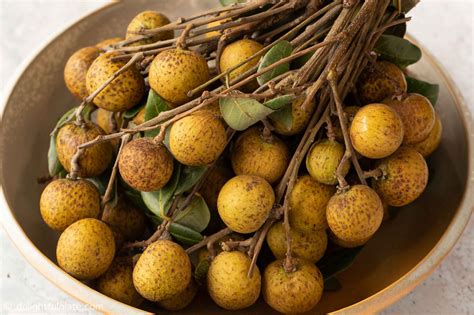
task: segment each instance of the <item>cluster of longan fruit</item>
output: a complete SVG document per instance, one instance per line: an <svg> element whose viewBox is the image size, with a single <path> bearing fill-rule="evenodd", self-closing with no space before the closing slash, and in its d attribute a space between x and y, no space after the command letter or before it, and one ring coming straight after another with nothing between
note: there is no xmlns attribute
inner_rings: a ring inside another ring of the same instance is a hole
<svg viewBox="0 0 474 315"><path fill-rule="evenodd" d="M129 189L144 192L156 191L166 186L172 176L177 161L185 166L209 166L222 157L206 177L199 191L212 211L216 211L223 225L235 232L231 239L244 239L239 235L257 232L266 222L275 206L275 186L288 168L293 148L288 144L307 127L316 104L302 108L303 98L291 102L292 121L291 127L269 117L274 132L268 136L258 124L240 132L227 151L228 136L218 103L211 104L174 122L169 131L169 144L138 134L125 144L118 159L120 177L117 201L102 206L99 190L88 178L100 176L111 169L118 142L104 141L84 149L78 160L78 178L56 178L45 187L40 200L41 215L48 226L61 233L57 246L57 262L62 269L79 280L92 280L91 285L104 294L129 305L139 306L145 298L169 310L179 310L190 304L199 288L193 277L193 264L182 246L170 239L160 239L147 246L143 253L132 256L123 254L120 250L125 242L140 240L150 234L150 224L144 212L129 201L122 190ZM408 93L404 73L394 64L379 60L363 73L357 87L358 96L363 106L346 106L345 111L349 119L350 139L363 164L381 171L367 187L350 178L352 173L350 161L340 167L345 150L342 132L338 122L334 122L334 137L321 137L311 148L306 157L306 172L301 172L289 196L289 219L295 268L290 274L285 271L286 235L282 222L274 223L265 239L276 260L265 267L262 275L258 267L248 276L251 259L246 253L236 250L224 251L219 248L215 257L206 250L199 252L198 261L208 260L207 291L216 304L228 310L239 310L253 305L261 294L269 305L280 312L304 312L312 309L322 297L324 277L315 265L324 255L330 239L340 247L357 247L367 242L381 225L385 207L402 207L419 197L427 185L428 169L424 158L435 150L441 139L441 123L428 99L420 95ZM73 168L71 162L80 145L114 131L113 125L121 127L125 119L118 113L142 106L132 121L137 126L145 121L144 101L148 87L138 67L130 67L116 78L92 100L98 108L94 121L83 123L69 122L59 129L55 142L58 160L69 174ZM210 71L206 59L196 51L174 48L158 53L149 66L148 84L172 109L191 100L188 92L209 81ZM123 38L114 38L79 50L70 57L65 67L64 76L67 88L79 99L87 97L127 63L115 52L104 52L104 48L120 42ZM250 39L243 39L224 46L219 65L221 72L230 69L262 49L262 44ZM139 14L129 24L125 38L134 37L137 31L156 28L168 24L169 20L159 12L147 11ZM230 72L226 80L232 80L258 64L260 58L255 58ZM166 31L132 45L142 45L173 38L173 31ZM351 185L337 188L338 180L336 174L338 167ZM256 80L246 84L243 90L253 91L259 86Z"/></svg>

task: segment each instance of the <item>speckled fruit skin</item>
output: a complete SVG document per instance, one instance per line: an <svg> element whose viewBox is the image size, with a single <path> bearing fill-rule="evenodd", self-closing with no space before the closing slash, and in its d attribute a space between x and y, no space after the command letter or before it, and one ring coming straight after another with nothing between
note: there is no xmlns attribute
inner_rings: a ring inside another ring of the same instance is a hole
<svg viewBox="0 0 474 315"><path fill-rule="evenodd" d="M86 87L86 75L89 68L93 62L100 54L100 50L96 47L84 47L75 52L68 60L65 66L64 71L64 77L65 83L69 91L78 99L82 99L88 96L89 94Z"/></svg>
<svg viewBox="0 0 474 315"><path fill-rule="evenodd" d="M250 258L242 252L236 251L230 252L223 252L216 256L209 268L207 276L207 286L209 294L214 302L224 309L231 310L238 310L246 308L254 304L260 295L261 285L261 277L258 267L254 268L252 276L249 278L247 275L251 262Z"/></svg>
<svg viewBox="0 0 474 315"><path fill-rule="evenodd" d="M219 194L217 203L220 217L229 228L236 232L245 234L254 232L260 228L267 218L273 206L275 199L274 191L268 182L261 177L248 175L238 175L227 182L222 188Z"/></svg>
<svg viewBox="0 0 474 315"><path fill-rule="evenodd" d="M410 93L400 100L396 99L388 98L382 102L392 107L399 115L404 126L404 135L403 144L412 144L417 143L427 138L434 126L436 119L433 107L428 99L420 94Z"/></svg>
<svg viewBox="0 0 474 315"><path fill-rule="evenodd" d="M191 279L191 263L188 256L182 247L172 241L164 240L160 240L149 245L137 261L133 271L133 283L138 292L146 299L155 302L170 298L186 289Z"/></svg>
<svg viewBox="0 0 474 315"><path fill-rule="evenodd" d="M126 183L136 190L143 191L154 191L160 189L168 182L172 175L173 171L173 158L163 144L155 143L153 139L149 138L138 138L131 141L124 146L119 159L119 168L120 174Z"/></svg>
<svg viewBox="0 0 474 315"><path fill-rule="evenodd" d="M387 105L383 104L370 104L361 108L356 114L350 126L350 137L355 150L359 152L363 156L374 159L380 159L388 156L397 150L403 141L404 133L404 129L402 121L396 111Z"/></svg>
<svg viewBox="0 0 474 315"><path fill-rule="evenodd" d="M134 17L131 21L127 28L126 39L137 36L136 32L143 30L157 28L165 25L170 23L170 20L164 14L154 11L143 11ZM150 44L157 41L171 39L174 37L174 31L172 30L160 32L148 39L141 40L132 44L132 46Z"/></svg>
<svg viewBox="0 0 474 315"><path fill-rule="evenodd" d="M125 111L135 106L141 99L144 93L145 89L144 81L142 76L136 67L131 67L117 77L93 99L94 104L106 110L116 112ZM127 62L120 60L113 61L112 58L120 54L116 52L109 52L101 55L94 61L87 72L86 79L87 90L90 95L116 72L122 68Z"/></svg>
<svg viewBox="0 0 474 315"><path fill-rule="evenodd" d="M348 119L348 123L347 127L349 131L350 130L350 126L354 117L361 107L359 106L347 106L343 109L346 114ZM334 117L333 121L332 119L334 133L336 140L342 143L344 143L344 139L341 127L339 121L337 117Z"/></svg>
<svg viewBox="0 0 474 315"><path fill-rule="evenodd" d="M97 278L106 272L113 260L116 251L114 236L110 228L104 223L96 219L91 218L87 218L78 221L69 226L61 235L58 241L56 252L57 260L60 267L72 276L80 280L88 280Z"/></svg>
<svg viewBox="0 0 474 315"><path fill-rule="evenodd" d="M343 145L336 141L332 141L328 139L324 139L312 145L306 157L306 167L312 178L323 184L330 185L334 185L338 183L336 176L336 171L343 157L345 150ZM342 175L345 176L351 167L350 160L346 160L342 168Z"/></svg>
<svg viewBox="0 0 474 315"><path fill-rule="evenodd" d="M220 69L222 73L242 62L256 53L261 50L264 46L256 41L248 39L242 39L234 42L226 46L223 50L220 59ZM230 72L228 76L230 81L236 78L258 64L260 60L260 57L256 57L234 70ZM256 90L259 86L256 79L251 82L245 85L244 89L250 91Z"/></svg>
<svg viewBox="0 0 474 315"><path fill-rule="evenodd" d="M143 234L146 228L147 219L143 212L139 209L138 209L133 205L124 197L120 196L116 204L112 207L109 205L105 205L101 220L116 228L129 240L138 240Z"/></svg>
<svg viewBox="0 0 474 315"><path fill-rule="evenodd" d="M328 240L327 234L325 228L311 233L303 233L295 229L291 229L291 240L292 238L291 246L294 257L295 256L309 261L315 263L320 260L326 251ZM285 258L286 250L286 241L285 230L282 222L277 222L272 226L267 235L266 240L272 252L277 259Z"/></svg>
<svg viewBox="0 0 474 315"><path fill-rule="evenodd" d="M442 134L442 123L438 115L436 115L436 120L433 128L427 138L420 142L412 145L411 146L426 158L434 152L438 147L441 142Z"/></svg>
<svg viewBox="0 0 474 315"><path fill-rule="evenodd" d="M100 194L94 185L88 181L80 179L76 180L62 179L57 179L48 184L41 195L40 202L40 209L41 215L46 224L51 228L58 231L62 231L75 222L84 218L97 218L100 212Z"/></svg>
<svg viewBox="0 0 474 315"><path fill-rule="evenodd" d="M238 137L231 155L231 161L234 172L238 175L255 175L263 178L271 184L274 183L282 177L288 166L289 162L289 152L285 143L275 136L271 136L271 139L265 139L262 134L261 130L257 126L247 130Z"/></svg>
<svg viewBox="0 0 474 315"><path fill-rule="evenodd" d="M407 90L407 83L403 71L394 64L384 61L378 61L375 66L375 69L367 68L361 75L357 84L357 88L360 100L363 104L367 104L379 102L388 97L398 94L405 93Z"/></svg>
<svg viewBox="0 0 474 315"><path fill-rule="evenodd" d="M103 294L123 303L136 307L138 307L144 300L136 290L133 284L133 267L132 258L127 256L128 257L120 257L115 259L105 274L98 278L96 284L97 290Z"/></svg>
<svg viewBox="0 0 474 315"><path fill-rule="evenodd" d="M412 148L406 147L401 147L398 151L389 157L377 162L376 167L381 169L384 173L384 177L378 180L373 179L373 187L390 206L400 207L408 204L412 202L420 196L426 187L428 180L428 167L422 155Z"/></svg>
<svg viewBox="0 0 474 315"><path fill-rule="evenodd" d="M186 94L191 90L196 88L206 82L209 78L209 69L206 61L203 56L196 52L187 50L177 49L171 49L158 54L152 62L149 73L149 83L152 89L167 101L176 105L180 105L190 100L190 97Z"/></svg>
<svg viewBox="0 0 474 315"><path fill-rule="evenodd" d="M332 233L333 232L329 230L329 237L332 242L337 245L344 248L353 248L361 246L367 243L370 238L370 237L366 239L355 241L345 241L340 239Z"/></svg>
<svg viewBox="0 0 474 315"><path fill-rule="evenodd" d="M290 195L289 203L290 207L289 216L290 226L304 233L312 233L328 227L326 217L326 206L329 200L334 194L337 191L335 187L319 183L308 175L304 175L297 180Z"/></svg>
<svg viewBox="0 0 474 315"><path fill-rule="evenodd" d="M119 37L113 37L115 38L111 38L105 39L99 42L95 45L97 48L102 49L111 45L117 44L119 42L123 40L123 38Z"/></svg>
<svg viewBox="0 0 474 315"><path fill-rule="evenodd" d="M180 292L172 297L162 300L158 302L159 306L165 309L171 311L178 311L183 309L187 307L193 300L198 290L197 284L191 279L189 284L184 291Z"/></svg>
<svg viewBox="0 0 474 315"><path fill-rule="evenodd" d="M271 121L276 133L283 135L295 135L303 131L307 125L310 119L315 107L315 102L311 102L307 108L303 108L302 105L304 102L304 98L302 99L298 99L292 102L292 124L290 128L279 122L273 120L271 115L268 117Z"/></svg>
<svg viewBox="0 0 474 315"><path fill-rule="evenodd" d="M221 154L225 148L227 140L225 128L220 119L208 112L199 112L180 119L172 125L169 136L170 150L174 157L183 164L191 166L200 166L207 165L215 161Z"/></svg>
<svg viewBox="0 0 474 315"><path fill-rule="evenodd" d="M323 277L318 268L312 263L300 259L296 259L296 271L290 273L286 273L283 266L284 260L276 260L266 267L263 278L263 287L262 291L265 302L274 309L282 313L303 313L312 310L322 297L324 284Z"/></svg>
<svg viewBox="0 0 474 315"><path fill-rule="evenodd" d="M329 200L326 213L329 227L337 238L345 242L364 242L376 232L382 222L383 214L383 207L381 199L373 189L365 185L354 185L347 190L336 194Z"/></svg>
<svg viewBox="0 0 474 315"><path fill-rule="evenodd" d="M101 128L92 122L87 122L83 127L75 125L74 123L65 124L59 131L56 140L56 146L58 158L63 167L69 172L71 171L71 160L80 145L89 141L94 140L97 136L106 134ZM108 166L111 161L113 148L109 142L103 142L85 149L81 155L78 162L80 167L78 177L92 177L100 175Z"/></svg>

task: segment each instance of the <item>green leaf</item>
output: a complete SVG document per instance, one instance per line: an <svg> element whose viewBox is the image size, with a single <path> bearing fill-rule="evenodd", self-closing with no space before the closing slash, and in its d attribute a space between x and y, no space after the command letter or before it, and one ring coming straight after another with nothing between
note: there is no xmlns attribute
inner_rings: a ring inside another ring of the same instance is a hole
<svg viewBox="0 0 474 315"><path fill-rule="evenodd" d="M91 177L93 178L87 178L85 179L95 185L98 190L100 194L100 195L104 195L106 190L106 184L103 183L100 178L96 177Z"/></svg>
<svg viewBox="0 0 474 315"><path fill-rule="evenodd" d="M392 35L403 38L405 36L407 28L407 22L399 24L390 27L385 30L383 34L390 35ZM393 14L394 8L390 8L392 9L387 10L384 15L384 19L390 18L388 17ZM402 13L398 15L397 19L401 19L405 18L405 14Z"/></svg>
<svg viewBox="0 0 474 315"><path fill-rule="evenodd" d="M434 105L437 103L439 92L439 85L430 83L410 77L407 76L406 79L408 87L408 92L411 93L417 93L422 95L426 97L430 100L431 104Z"/></svg>
<svg viewBox="0 0 474 315"><path fill-rule="evenodd" d="M342 287L341 283L339 282L337 278L333 277L331 277L329 278L324 280L324 291L337 291L341 289Z"/></svg>
<svg viewBox="0 0 474 315"><path fill-rule="evenodd" d="M335 251L329 254L324 256L317 264L323 275L324 279L328 279L345 270L351 265L363 247L363 246L353 248L346 248Z"/></svg>
<svg viewBox="0 0 474 315"><path fill-rule="evenodd" d="M157 116L162 112L169 110L169 107L165 100L160 97L157 93L150 89L145 107L145 111L144 120L147 121ZM146 137L154 137L159 134L160 128L144 132Z"/></svg>
<svg viewBox="0 0 474 315"><path fill-rule="evenodd" d="M271 48L263 57L259 65L258 70L259 71L291 55L293 48L290 42L283 40ZM256 78L260 85L262 85L276 77L290 70L290 63L289 62L280 65Z"/></svg>
<svg viewBox="0 0 474 315"><path fill-rule="evenodd" d="M193 245L203 240L203 236L199 233L191 229L176 223L171 223L169 229L170 234L179 242L188 245Z"/></svg>
<svg viewBox="0 0 474 315"><path fill-rule="evenodd" d="M291 103L280 110L273 113L270 116L272 120L281 124L288 130L292 128L293 124L292 106Z"/></svg>
<svg viewBox="0 0 474 315"><path fill-rule="evenodd" d="M144 106L136 106L126 111L123 115L123 117L129 119L133 119L143 107Z"/></svg>
<svg viewBox="0 0 474 315"><path fill-rule="evenodd" d="M169 209L171 205L172 198L176 189L179 180L180 174L180 164L176 163L172 176L168 183L164 187L159 190L150 192L141 192L141 196L145 204L150 211L157 216L162 217L166 214Z"/></svg>
<svg viewBox="0 0 474 315"><path fill-rule="evenodd" d="M420 49L416 46L407 40L393 35L382 35L379 39L375 45L374 50L381 55L381 59L386 60L395 64L402 68L404 68L411 64L415 63L421 58L422 54Z"/></svg>
<svg viewBox="0 0 474 315"><path fill-rule="evenodd" d="M141 196L140 192L133 189L125 189L124 192L126 196L133 204L134 205L143 211L149 211Z"/></svg>
<svg viewBox="0 0 474 315"><path fill-rule="evenodd" d="M201 178L208 168L205 166L181 166L181 172L178 184L174 194L177 195L187 191L193 187Z"/></svg>
<svg viewBox="0 0 474 315"><path fill-rule="evenodd" d="M244 3L248 0L219 0L222 6L226 6L231 5L237 3Z"/></svg>
<svg viewBox="0 0 474 315"><path fill-rule="evenodd" d="M283 96L278 96L270 100L269 100L262 104L274 110L278 110L281 109L292 102L295 98L295 96L293 95L281 95Z"/></svg>
<svg viewBox="0 0 474 315"><path fill-rule="evenodd" d="M210 212L206 203L204 199L199 195L194 195L194 196L189 206L177 213L176 217L174 218L174 222L178 223L191 229L198 232L202 232L208 225L210 221ZM184 198L180 200L184 202Z"/></svg>
<svg viewBox="0 0 474 315"><path fill-rule="evenodd" d="M201 286L206 284L207 275L210 264L210 262L206 259L202 259L204 260L199 261L194 271L194 278L197 284Z"/></svg>
<svg viewBox="0 0 474 315"><path fill-rule="evenodd" d="M392 0L392 6L396 8L398 10L404 13L406 13L408 12L419 3L420 0Z"/></svg>
<svg viewBox="0 0 474 315"><path fill-rule="evenodd" d="M48 151L48 168L49 174L52 178L53 177L59 174L64 169L60 162L59 161L57 154L56 147L56 138L57 134L55 134L50 136L50 143Z"/></svg>
<svg viewBox="0 0 474 315"><path fill-rule="evenodd" d="M246 129L264 118L275 111L270 108L265 106L252 98L234 97L227 97L219 99L220 108L223 118L230 127L236 130L241 131Z"/></svg>

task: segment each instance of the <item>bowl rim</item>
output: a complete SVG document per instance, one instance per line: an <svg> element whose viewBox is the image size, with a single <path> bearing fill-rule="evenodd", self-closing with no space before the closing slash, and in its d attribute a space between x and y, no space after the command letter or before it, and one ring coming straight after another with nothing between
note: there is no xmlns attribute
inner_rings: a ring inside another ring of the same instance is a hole
<svg viewBox="0 0 474 315"><path fill-rule="evenodd" d="M413 37L406 36L422 49L424 57L428 59L445 82L449 93L455 101L456 109L462 118L465 129L467 142L468 168L466 186L462 200L450 224L432 250L415 266L399 279L380 291L354 304L330 313L330 314L365 313L375 313L389 306L407 294L431 274L449 253L463 233L470 219L471 214L474 208L474 124L472 120L472 114L464 101L463 97L446 70L433 55L429 52ZM69 275L41 252L26 235L9 206L0 180L0 214L1 222L12 242L25 259L50 282L73 298L94 310L104 313L153 314L109 298ZM66 32L88 18L118 4L120 0L114 0L86 14L50 37L24 60L6 85L0 105L0 133L2 129L3 114L12 92L26 70L36 59L43 50L57 40L59 36Z"/></svg>

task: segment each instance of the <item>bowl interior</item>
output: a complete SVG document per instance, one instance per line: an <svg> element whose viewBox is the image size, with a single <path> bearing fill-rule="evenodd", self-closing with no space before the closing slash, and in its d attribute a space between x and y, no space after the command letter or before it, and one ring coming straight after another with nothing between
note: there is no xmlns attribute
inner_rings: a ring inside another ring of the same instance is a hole
<svg viewBox="0 0 474 315"><path fill-rule="evenodd" d="M54 40L39 53L19 79L7 102L2 121L1 148L2 159L0 169L1 181L6 199L16 219L34 245L50 259L55 262L55 246L59 234L48 229L41 219L38 208L38 201L42 187L36 183L36 178L47 173L46 155L49 143L49 134L58 118L68 109L78 103L69 93L64 84L62 74L66 60L77 49L97 42L105 38L123 35L128 21L137 13L146 9L154 9L163 12L173 19L214 7L217 0L185 0L163 1L142 0L137 1L125 1L111 5L82 20L67 30ZM395 218L384 223L382 227L364 248L352 266L338 277L344 287L339 292L326 292L316 311L325 313L338 310L356 303L382 290L399 279L417 265L435 246L451 222L459 207L466 187L468 164L467 134L464 122L446 81L434 67L433 60L425 57L409 70L423 79L440 84L440 96L436 109L443 123L443 140L441 146L428 160L431 172L430 182L426 191L415 203L400 210ZM219 313L224 312L204 297L195 300L194 305L183 312L194 313L198 310L208 313ZM261 301L246 312L273 312Z"/></svg>

